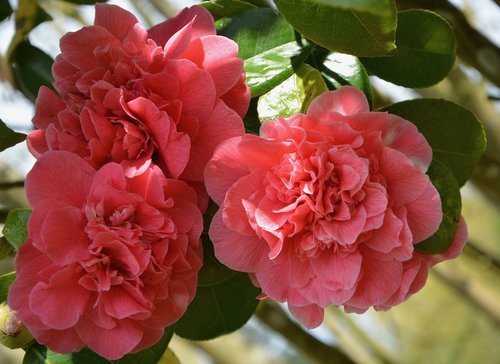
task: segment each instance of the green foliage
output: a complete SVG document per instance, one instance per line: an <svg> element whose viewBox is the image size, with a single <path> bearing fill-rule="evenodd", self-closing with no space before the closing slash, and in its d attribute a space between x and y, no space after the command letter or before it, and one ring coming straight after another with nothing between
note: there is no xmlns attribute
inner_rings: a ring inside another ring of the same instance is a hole
<svg viewBox="0 0 500 364"><path fill-rule="evenodd" d="M1 21L7 18L12 14L13 10L11 6L10 5L9 1L4 1L0 3L0 21Z"/></svg>
<svg viewBox="0 0 500 364"><path fill-rule="evenodd" d="M10 272L0 276L0 303L6 301L7 299L8 291L10 286L14 280L16 276L16 272Z"/></svg>
<svg viewBox="0 0 500 364"><path fill-rule="evenodd" d="M183 317L175 324L175 333L182 337L193 340L208 340L224 334L230 333L244 325L255 311L258 301L256 297L261 291L253 285L246 273L236 273L228 279L216 284L208 286L199 286L194 300L192 301Z"/></svg>
<svg viewBox="0 0 500 364"><path fill-rule="evenodd" d="M0 119L0 152L15 145L25 140L27 135L20 133L16 132L7 127L7 125Z"/></svg>
<svg viewBox="0 0 500 364"><path fill-rule="evenodd" d="M245 60L246 81L251 91L253 97L258 96L270 90L280 84L294 73L294 69L300 66L309 55L312 50L310 46L303 47L295 42L290 42L269 50Z"/></svg>
<svg viewBox="0 0 500 364"><path fill-rule="evenodd" d="M238 44L239 50L239 56L243 59L247 59L271 49L294 40L295 36L293 28L283 18L270 8L254 8L235 15L229 19L224 24L224 28L219 31L220 34L232 39Z"/></svg>
<svg viewBox="0 0 500 364"><path fill-rule="evenodd" d="M309 105L313 99L328 90L328 89L319 71L307 64L303 64L292 76L279 85L260 97L258 103L257 107L259 118L262 121L279 117L287 117L297 113L305 113Z"/></svg>
<svg viewBox="0 0 500 364"><path fill-rule="evenodd" d="M51 68L54 60L48 55L39 49L31 45L27 40L18 44L13 54L13 65L15 77L20 89L24 94L27 97L34 102L38 93L39 88L43 85L48 87L52 87L53 78L51 72Z"/></svg>
<svg viewBox="0 0 500 364"><path fill-rule="evenodd" d="M326 80L330 89L336 89L344 85L352 85L363 91L370 105L372 104L373 95L369 77L362 63L357 57L346 54L336 52L332 52L326 56L321 69L322 74Z"/></svg>
<svg viewBox="0 0 500 364"><path fill-rule="evenodd" d="M64 0L62 1L79 5L93 5L93 4L106 2L108 0Z"/></svg>
<svg viewBox="0 0 500 364"><path fill-rule="evenodd" d="M415 9L398 12L398 25L396 37L397 52L389 57L365 58L361 60L371 72L383 79L405 87L427 87L435 84L444 78L450 72L455 60L455 39L453 31L449 24L440 16L430 11Z"/></svg>
<svg viewBox="0 0 500 364"><path fill-rule="evenodd" d="M32 210L24 208L20 208L9 211L5 223L2 233L7 240L14 248L18 249L21 244L25 242L28 236L27 227L30 215Z"/></svg>
<svg viewBox="0 0 500 364"><path fill-rule="evenodd" d="M217 19L230 16L241 12L247 10L256 8L256 6L247 2L238 0L210 0L199 4L209 10L213 17Z"/></svg>
<svg viewBox="0 0 500 364"><path fill-rule="evenodd" d="M450 245L457 230L458 224L461 214L461 199L460 190L457 182L452 173L442 164L435 159L428 170L428 174L433 184L440 194L443 214L443 219L437 232L427 239L415 245L414 248L418 251L430 254L437 254L446 250Z"/></svg>
<svg viewBox="0 0 500 364"><path fill-rule="evenodd" d="M338 0L273 0L277 7L290 24L306 38L328 49L360 56L378 56L385 55L395 49L396 15L396 8L393 0L358 0L354 1Z"/></svg>
<svg viewBox="0 0 500 364"><path fill-rule="evenodd" d="M204 262L202 267L198 275L198 286L202 286L206 287L215 285L223 283L238 273L228 268L221 263L217 260L214 254L213 245L209 239L207 234L203 234L202 237L204 253Z"/></svg>
<svg viewBox="0 0 500 364"><path fill-rule="evenodd" d="M449 169L456 179L461 187L471 176L474 168L484 153L486 144L485 132L481 124L474 114L465 108L450 101L431 99L417 99L402 102L388 106L384 110L402 117L414 123L432 147L433 151L433 159L439 162Z"/></svg>
<svg viewBox="0 0 500 364"><path fill-rule="evenodd" d="M0 236L0 260L15 256L16 252L16 249L8 242L6 238L2 236L1 238Z"/></svg>

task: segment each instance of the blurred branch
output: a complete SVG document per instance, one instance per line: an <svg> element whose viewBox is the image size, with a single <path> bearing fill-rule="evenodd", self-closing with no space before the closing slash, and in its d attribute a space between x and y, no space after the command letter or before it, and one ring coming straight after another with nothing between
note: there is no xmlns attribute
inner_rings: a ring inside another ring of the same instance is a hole
<svg viewBox="0 0 500 364"><path fill-rule="evenodd" d="M478 186L482 193L483 193L498 206L500 206L500 165L497 161L493 159L486 153L478 164L475 169L472 177L472 181Z"/></svg>
<svg viewBox="0 0 500 364"><path fill-rule="evenodd" d="M467 302L475 308L477 308L486 315L495 326L496 328L500 328L500 313L499 309L495 307L496 303L492 304L490 303L471 286L468 281L455 275L451 272L443 269L432 269L431 274L436 277L445 284L452 289Z"/></svg>
<svg viewBox="0 0 500 364"><path fill-rule="evenodd" d="M6 220L8 214L10 210L8 209L0 209L0 223L4 223Z"/></svg>
<svg viewBox="0 0 500 364"><path fill-rule="evenodd" d="M469 241L465 246L464 250L464 254L474 259L485 261L499 272L500 272L500 260L484 250L480 247L474 243Z"/></svg>
<svg viewBox="0 0 500 364"><path fill-rule="evenodd" d="M0 190L6 190L14 188L23 187L24 187L24 181L16 181L14 182L4 182L0 183Z"/></svg>
<svg viewBox="0 0 500 364"><path fill-rule="evenodd" d="M283 336L299 350L318 363L353 364L354 362L348 356L338 349L322 342L310 335L299 325L291 321L289 317L274 303L262 302L256 312L256 315L261 322Z"/></svg>
<svg viewBox="0 0 500 364"><path fill-rule="evenodd" d="M466 63L475 68L486 78L498 87L500 87L500 67L497 66L500 64L500 49L485 36L476 29L470 25L463 12L446 0L398 0L397 5L400 10L414 8L423 8L437 12L447 20L453 27L457 40L457 53Z"/></svg>
<svg viewBox="0 0 500 364"><path fill-rule="evenodd" d="M176 7L171 4L170 2L162 0L149 0L149 1L153 6L156 10L163 14L166 18L172 17L176 15L177 11Z"/></svg>

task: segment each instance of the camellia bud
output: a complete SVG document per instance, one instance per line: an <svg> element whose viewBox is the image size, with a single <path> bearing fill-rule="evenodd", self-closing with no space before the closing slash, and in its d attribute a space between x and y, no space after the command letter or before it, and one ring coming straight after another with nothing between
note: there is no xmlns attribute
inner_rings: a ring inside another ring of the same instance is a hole
<svg viewBox="0 0 500 364"><path fill-rule="evenodd" d="M11 310L9 306L5 303L0 304L0 343L5 346L12 349L25 347L34 339L23 323L17 318L15 311Z"/></svg>

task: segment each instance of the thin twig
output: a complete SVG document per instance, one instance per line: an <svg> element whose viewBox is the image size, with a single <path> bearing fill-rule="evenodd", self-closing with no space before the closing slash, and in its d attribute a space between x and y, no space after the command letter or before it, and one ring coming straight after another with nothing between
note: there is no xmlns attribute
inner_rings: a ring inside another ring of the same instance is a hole
<svg viewBox="0 0 500 364"><path fill-rule="evenodd" d="M4 182L0 183L0 190L8 190L13 188L24 187L24 181L16 181L12 182Z"/></svg>

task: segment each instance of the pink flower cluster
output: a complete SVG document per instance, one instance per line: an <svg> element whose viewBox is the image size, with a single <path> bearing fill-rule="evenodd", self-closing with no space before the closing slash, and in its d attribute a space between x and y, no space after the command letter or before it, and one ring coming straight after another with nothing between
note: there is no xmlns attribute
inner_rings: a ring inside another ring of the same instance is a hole
<svg viewBox="0 0 500 364"><path fill-rule="evenodd" d="M206 185L210 196L221 207L211 223L210 232L217 258L232 269L249 272L255 283L262 288L264 295L281 302L287 302L292 313L308 327L317 327L323 321L323 309L330 304L343 305L347 311L364 312L369 308L386 309L401 302L424 285L430 265L458 255L466 240L466 228L463 219L458 226L458 231L449 251L438 257L415 252L413 245L431 236L438 228L442 219L440 196L425 173L432 159L432 149L413 124L397 116L381 112L370 112L364 93L352 87L344 87L338 90L326 93L314 100L306 113L266 122L261 127L260 136L246 135L232 138L220 144L206 168Z"/></svg>
<svg viewBox="0 0 500 364"><path fill-rule="evenodd" d="M205 8L192 7L148 30L144 29L133 15L117 6L96 4L95 24L64 36L60 41L61 52L53 66L54 86L58 94L45 87L40 90L36 103L34 123L39 129L29 134L28 147L38 160L26 180L26 192L33 210L28 229L29 239L20 249L16 261L17 277L10 290L9 303L39 342L60 353L75 352L86 346L103 357L116 359L154 344L162 337L164 329L182 316L196 291L197 275L202 263L201 233L203 229L202 214L208 200L203 184L203 171L216 146L225 139L244 134L242 118L248 108L250 93L244 81L243 61L237 57L237 44L216 34L213 19Z"/></svg>

